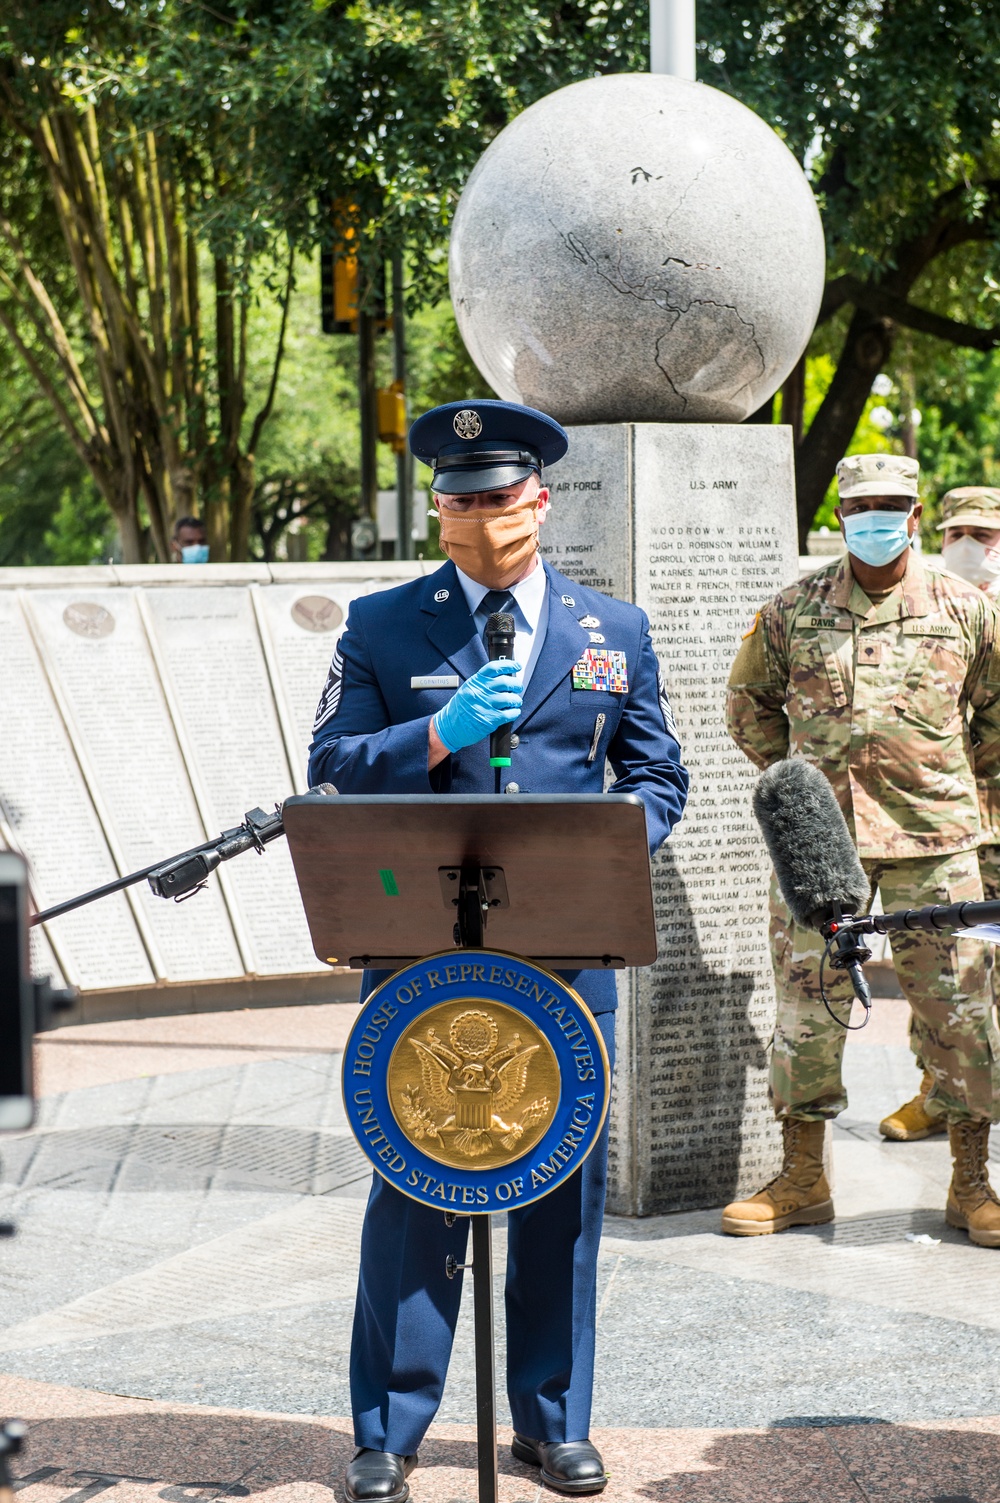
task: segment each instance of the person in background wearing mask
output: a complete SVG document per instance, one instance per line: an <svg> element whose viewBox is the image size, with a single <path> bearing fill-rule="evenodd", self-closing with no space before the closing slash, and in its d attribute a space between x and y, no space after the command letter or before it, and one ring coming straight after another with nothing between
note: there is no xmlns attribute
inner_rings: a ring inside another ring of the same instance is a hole
<svg viewBox="0 0 1000 1503"><path fill-rule="evenodd" d="M205 527L201 520L195 517L188 516L179 518L175 525L171 539L171 548L172 558L175 563L200 564L209 562L209 549Z"/></svg>
<svg viewBox="0 0 1000 1503"><path fill-rule="evenodd" d="M977 855L981 832L976 776L1000 777L1000 618L982 591L923 562L910 546L919 524L918 464L907 456L851 455L837 466L840 520L848 553L766 602L744 639L731 670L727 708L728 730L745 754L762 769L791 754L807 757L828 777L872 883L886 909L979 900L982 890ZM981 1246L1000 1247L1000 1203L987 1177L988 1136L997 1094L1000 1041L994 1021L986 946L976 941L914 931L892 937L896 971L912 1010L911 1046L932 1077L925 1110L947 1123L954 1164L945 1218ZM769 1085L785 1143L781 1173L754 1196L724 1208L723 1231L750 1236L833 1220L834 1208L823 1164L825 1124L848 1106L840 1069L846 1033L824 1008L819 983L822 936L794 924L775 884L772 889L772 954L778 999ZM843 974L826 969L825 987L839 1016L849 1018L853 993Z"/></svg>
<svg viewBox="0 0 1000 1503"><path fill-rule="evenodd" d="M431 466L446 563L429 576L354 600L318 708L309 765L309 782L331 781L342 794L492 794L547 793L604 793L606 761L616 774L615 792L634 792L644 803L649 848L655 852L681 817L689 784L644 612L564 577L539 557L537 536L550 504L542 470L564 456L569 440L561 425L537 410L497 400L473 400L436 407L415 422L408 438L415 457ZM366 1212L351 1357L351 1394L358 1453L346 1472L348 1503L404 1503L418 1447L440 1404L461 1297L461 1278L446 1278L446 1258L464 1264L469 1219L453 1221L409 1198L376 1174ZM595 1344L596 1266L605 1197L608 1127L580 1168L548 1196L508 1215L507 1386L514 1427L513 1455L540 1470L547 1487L569 1494L601 1492L607 1481L603 1460L589 1439ZM594 1013L613 1062L616 985L612 971L563 973ZM483 636L489 616L500 610L514 617L516 661L488 661ZM495 772L488 753L490 732L516 720L508 772ZM362 977L362 1000L390 974L371 970Z"/></svg>
<svg viewBox="0 0 1000 1503"><path fill-rule="evenodd" d="M988 487L959 487L948 491L941 501L942 520L936 529L944 534L941 561L950 572L982 590L996 605L1000 592L1000 489ZM1000 780L979 775L978 782L983 841L979 848L979 867L985 898L995 901L1000 894ZM880 1132L888 1139L898 1141L919 1141L946 1130L946 1122L926 1111L926 1099L933 1082L930 1072L921 1064L922 1077L918 1094L880 1122Z"/></svg>

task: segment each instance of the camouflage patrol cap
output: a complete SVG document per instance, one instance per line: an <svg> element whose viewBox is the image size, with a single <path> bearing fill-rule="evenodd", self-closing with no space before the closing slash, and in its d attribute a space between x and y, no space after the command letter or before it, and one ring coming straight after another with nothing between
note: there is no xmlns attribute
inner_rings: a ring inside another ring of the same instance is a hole
<svg viewBox="0 0 1000 1503"><path fill-rule="evenodd" d="M915 459L905 456L883 453L853 455L843 458L837 466L838 493L841 500L857 497L896 495L918 498L919 465Z"/></svg>
<svg viewBox="0 0 1000 1503"><path fill-rule="evenodd" d="M935 530L942 531L947 528L963 525L1000 529L1000 488L969 486L950 489L942 499L941 506L942 519Z"/></svg>

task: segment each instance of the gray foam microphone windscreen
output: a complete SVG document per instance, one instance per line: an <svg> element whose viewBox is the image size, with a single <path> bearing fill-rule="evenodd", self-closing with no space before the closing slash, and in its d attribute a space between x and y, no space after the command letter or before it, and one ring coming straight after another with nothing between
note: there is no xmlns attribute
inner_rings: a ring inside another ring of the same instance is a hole
<svg viewBox="0 0 1000 1503"><path fill-rule="evenodd" d="M816 929L832 916L834 902L846 913L860 914L868 903L871 887L830 784L817 767L799 756L775 763L761 775L753 796L753 809L767 844L781 892L797 924Z"/></svg>

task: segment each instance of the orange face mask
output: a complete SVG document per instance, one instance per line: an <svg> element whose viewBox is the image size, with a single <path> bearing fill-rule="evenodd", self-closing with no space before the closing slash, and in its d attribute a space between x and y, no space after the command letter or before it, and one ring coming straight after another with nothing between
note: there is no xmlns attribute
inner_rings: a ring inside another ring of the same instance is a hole
<svg viewBox="0 0 1000 1503"><path fill-rule="evenodd" d="M528 501L518 501L514 506L501 510L460 513L440 508L440 539L443 552L470 578L493 589L506 589L525 573L538 546L537 496Z"/></svg>

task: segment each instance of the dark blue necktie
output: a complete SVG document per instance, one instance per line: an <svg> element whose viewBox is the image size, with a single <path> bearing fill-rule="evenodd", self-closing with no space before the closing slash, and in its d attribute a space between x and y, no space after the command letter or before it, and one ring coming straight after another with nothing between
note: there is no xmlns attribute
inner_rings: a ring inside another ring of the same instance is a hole
<svg viewBox="0 0 1000 1503"><path fill-rule="evenodd" d="M515 601L509 590L490 590L483 598L477 610L477 614L485 613L487 620L493 614L502 612L513 615L515 608ZM483 634L485 641L485 626Z"/></svg>

